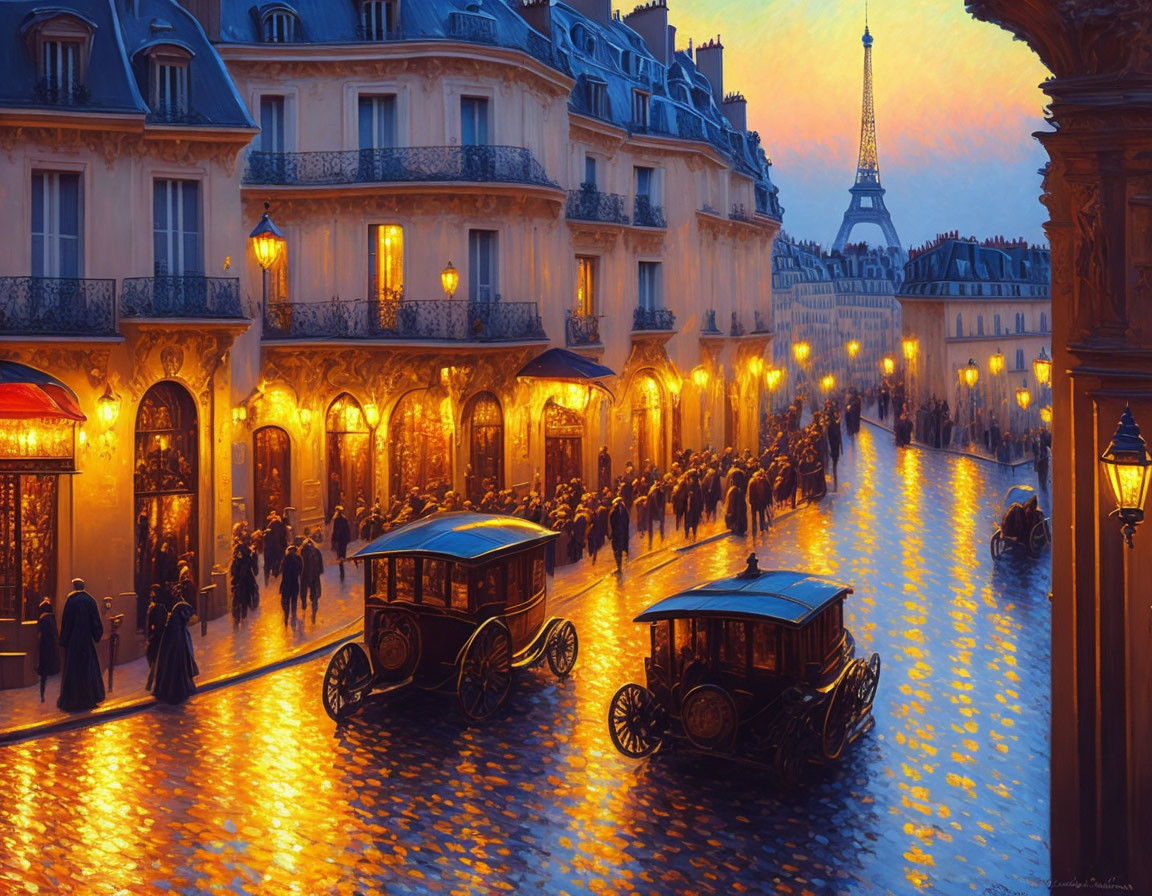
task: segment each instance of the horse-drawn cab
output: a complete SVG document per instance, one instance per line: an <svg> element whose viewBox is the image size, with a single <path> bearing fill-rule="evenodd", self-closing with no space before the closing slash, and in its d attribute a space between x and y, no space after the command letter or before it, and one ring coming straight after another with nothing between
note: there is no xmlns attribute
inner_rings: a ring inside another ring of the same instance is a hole
<svg viewBox="0 0 1152 896"><path fill-rule="evenodd" d="M328 714L338 721L354 711L371 691L390 692L409 687L455 690L464 714L473 719L488 717L502 705L509 691L512 670L546 661L559 678L569 674L579 652L576 631L571 621L546 616L545 549L558 533L518 518L465 512L438 513L394 529L362 548L352 559L365 562L364 641L342 644L329 663L323 686L323 703Z"/></svg>
<svg viewBox="0 0 1152 896"><path fill-rule="evenodd" d="M1039 506L1038 495L1034 489L1026 485L1015 485L1006 492L1002 502L1001 519L990 540L990 553L995 562L1009 549L1024 552L1033 557L1038 557L1051 541L1050 521Z"/></svg>
<svg viewBox="0 0 1152 896"><path fill-rule="evenodd" d="M880 657L874 653L868 661L856 658L853 637L843 626L843 602L852 589L824 578L791 571L759 571L753 555L745 572L668 597L647 609L634 620L650 624L650 656L645 660L646 686L626 683L613 697L608 716L611 739L621 753L638 759L669 744L678 744L707 753L773 765L783 780L796 780L807 762L833 760L872 725L871 708L879 679Z"/></svg>

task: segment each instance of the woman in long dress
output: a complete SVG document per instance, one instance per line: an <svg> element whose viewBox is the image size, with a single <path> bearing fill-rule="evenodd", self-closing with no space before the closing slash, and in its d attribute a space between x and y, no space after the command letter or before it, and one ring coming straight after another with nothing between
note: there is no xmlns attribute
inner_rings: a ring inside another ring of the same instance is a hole
<svg viewBox="0 0 1152 896"><path fill-rule="evenodd" d="M193 678L199 675L199 670L195 662L191 635L187 627L194 610L178 589L178 599L168 615L156 662L153 694L157 699L170 704L184 703L197 690Z"/></svg>

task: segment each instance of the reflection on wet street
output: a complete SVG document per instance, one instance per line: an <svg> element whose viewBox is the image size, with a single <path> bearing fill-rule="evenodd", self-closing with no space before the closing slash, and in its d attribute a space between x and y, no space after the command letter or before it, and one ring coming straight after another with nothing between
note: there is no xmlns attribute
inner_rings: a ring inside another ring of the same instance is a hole
<svg viewBox="0 0 1152 896"><path fill-rule="evenodd" d="M518 676L506 712L488 724L464 725L452 698L417 695L399 702L373 701L336 733L319 700L326 657L165 709L3 750L0 764L0 891L111 893L522 893L527 894L932 893L1039 892L1048 868L1049 564L1008 557L994 569L987 546L1011 472L974 460L894 448L889 435L865 428L840 463L840 492L820 506L802 509L755 543L764 568L799 568L834 576L855 586L844 613L862 656L878 650L884 660L872 731L804 792L782 796L753 769L672 755L636 762L616 754L605 725L608 702L619 684L642 680L647 631L630 621L644 606L677 589L741 569L752 540L723 539L684 553L654 553L579 595L555 595L557 605L579 627L580 655L572 679L560 684L545 669Z"/></svg>

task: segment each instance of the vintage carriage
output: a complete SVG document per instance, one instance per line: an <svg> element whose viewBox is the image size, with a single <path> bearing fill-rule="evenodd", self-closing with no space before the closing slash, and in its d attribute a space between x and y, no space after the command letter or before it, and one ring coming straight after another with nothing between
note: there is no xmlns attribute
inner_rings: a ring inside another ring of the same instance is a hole
<svg viewBox="0 0 1152 896"><path fill-rule="evenodd" d="M791 571L759 571L753 556L745 572L668 597L642 612L634 621L650 624L651 654L645 661L646 687L630 682L619 689L611 701L608 718L611 739L620 752L635 759L672 745L774 767L784 782L796 781L808 763L834 760L872 725L871 709L879 678L880 658L874 652L868 661L856 657L852 634L843 627L843 601L853 589L822 577Z"/></svg>
<svg viewBox="0 0 1152 896"><path fill-rule="evenodd" d="M365 564L364 640L345 643L332 656L325 675L322 694L325 709L334 720L344 719L373 691L385 693L412 687L434 690L454 690L465 715L478 720L495 713L507 698L514 670L546 661L554 674L562 679L571 671L578 653L577 632L571 621L546 616L545 550L558 533L519 518L463 512L436 513L395 529L362 548L353 558Z"/></svg>
<svg viewBox="0 0 1152 896"><path fill-rule="evenodd" d="M990 552L994 561L998 560L1008 551L1022 552L1037 558L1051 542L1050 521L1039 507L1037 493L1031 486L1017 484L1008 489L1002 501L1000 521L990 539Z"/></svg>

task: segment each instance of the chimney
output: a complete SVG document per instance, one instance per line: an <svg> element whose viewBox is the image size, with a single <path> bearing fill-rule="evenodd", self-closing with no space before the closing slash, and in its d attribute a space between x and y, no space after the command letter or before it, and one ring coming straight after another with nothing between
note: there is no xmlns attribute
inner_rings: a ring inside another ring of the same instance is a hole
<svg viewBox="0 0 1152 896"><path fill-rule="evenodd" d="M182 5L198 20L208 39L214 43L220 41L221 25L221 0L182 0Z"/></svg>
<svg viewBox="0 0 1152 896"><path fill-rule="evenodd" d="M552 36L551 19L551 5L550 0L521 0L518 9L521 16L532 28L550 40Z"/></svg>
<svg viewBox="0 0 1152 896"><path fill-rule="evenodd" d="M723 101L723 46L718 35L716 39L700 45L695 50L695 62L697 70L708 79L714 99L719 106Z"/></svg>
<svg viewBox="0 0 1152 896"><path fill-rule="evenodd" d="M623 17L624 23L634 30L643 40L649 52L663 65L669 65L673 56L670 45L674 39L675 32L668 24L667 0L650 0L646 4L639 6Z"/></svg>
<svg viewBox="0 0 1152 896"><path fill-rule="evenodd" d="M741 132L747 131L747 103L745 97L737 91L724 97L721 106L722 111L734 129Z"/></svg>
<svg viewBox="0 0 1152 896"><path fill-rule="evenodd" d="M611 20L611 0L568 0L568 5L587 18L603 24L609 24Z"/></svg>

